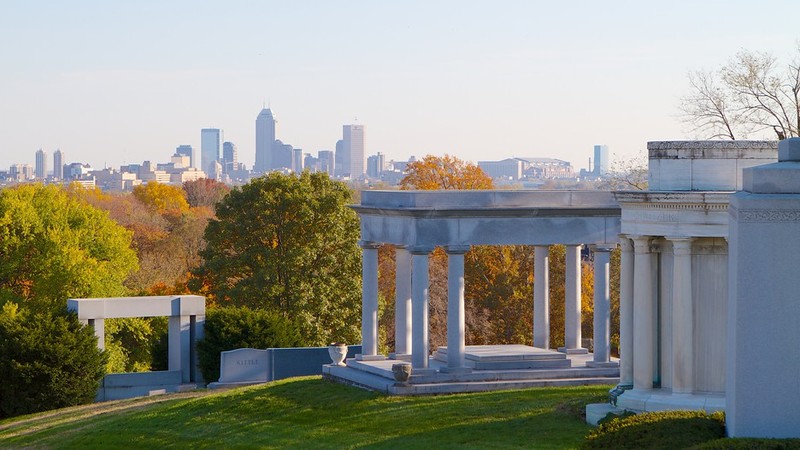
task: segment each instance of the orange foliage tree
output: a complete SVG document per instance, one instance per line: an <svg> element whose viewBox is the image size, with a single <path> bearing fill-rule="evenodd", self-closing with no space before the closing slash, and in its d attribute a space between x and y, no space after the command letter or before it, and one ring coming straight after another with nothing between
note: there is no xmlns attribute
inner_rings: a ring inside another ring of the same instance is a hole
<svg viewBox="0 0 800 450"><path fill-rule="evenodd" d="M474 164L449 155L441 157L431 155L427 155L422 160L409 163L406 168L406 174L400 183L401 189L410 190L468 190L493 189L492 179L479 167Z"/></svg>

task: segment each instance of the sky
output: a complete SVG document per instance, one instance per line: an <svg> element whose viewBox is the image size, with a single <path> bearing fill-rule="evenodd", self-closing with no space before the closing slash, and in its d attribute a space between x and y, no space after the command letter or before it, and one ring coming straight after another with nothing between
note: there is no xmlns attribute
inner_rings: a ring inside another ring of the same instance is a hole
<svg viewBox="0 0 800 450"><path fill-rule="evenodd" d="M687 72L719 68L742 49L769 52L787 64L798 52L800 1L720 1L475 1L415 0L393 1L180 1L70 1L0 0L0 171L15 163L34 164L36 150L63 150L67 162L88 162L96 168L148 161L167 162L179 144L200 145L200 128L220 128L237 147L240 161L251 167L255 158L255 118L266 104L278 118L276 137L310 153L334 148L345 124L364 124L367 155L383 152L388 160L406 160L411 156L451 154L472 162L510 157L551 157L571 161L575 169L586 168L595 144L607 144L613 161L644 157L647 141L697 138L680 119L679 99L688 92Z"/></svg>

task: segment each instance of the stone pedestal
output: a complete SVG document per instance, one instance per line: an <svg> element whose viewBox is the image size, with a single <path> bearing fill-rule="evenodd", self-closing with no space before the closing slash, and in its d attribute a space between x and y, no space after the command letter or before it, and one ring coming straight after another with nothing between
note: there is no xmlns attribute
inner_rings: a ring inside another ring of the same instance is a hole
<svg viewBox="0 0 800 450"><path fill-rule="evenodd" d="M726 400L726 431L732 437L800 438L800 391L797 380L800 369L800 327L797 322L800 317L800 279L797 259L800 254L800 137L779 142L779 162L744 170L744 191L732 196L730 205L728 319L728 346Z"/></svg>

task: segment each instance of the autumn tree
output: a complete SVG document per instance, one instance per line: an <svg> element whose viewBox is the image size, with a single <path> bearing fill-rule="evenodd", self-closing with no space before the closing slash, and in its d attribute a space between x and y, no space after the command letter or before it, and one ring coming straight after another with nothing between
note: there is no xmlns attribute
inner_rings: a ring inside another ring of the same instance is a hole
<svg viewBox="0 0 800 450"><path fill-rule="evenodd" d="M148 183L134 187L133 194L139 201L159 214L163 216L172 217L178 217L189 210L189 204L186 198L186 192L179 187L160 183L153 181L148 182Z"/></svg>
<svg viewBox="0 0 800 450"><path fill-rule="evenodd" d="M183 186L189 206L194 207L207 207L213 209L214 205L223 199L230 191L230 187L225 184L213 179L207 178L202 178L197 180L184 182Z"/></svg>
<svg viewBox="0 0 800 450"><path fill-rule="evenodd" d="M680 107L685 121L697 135L709 139L718 138L727 139L746 138L749 133L767 130L779 139L800 136L800 55L787 64L782 64L769 53L744 50L738 53L725 65L716 71L697 71L689 74L690 93L682 98Z"/></svg>
<svg viewBox="0 0 800 450"><path fill-rule="evenodd" d="M205 233L207 245L201 253L204 262L195 272L197 279L191 285L197 289L203 282L219 304L230 304L273 311L292 321L306 340L305 345L324 345L333 341L358 342L360 317L361 252L358 246L359 226L356 213L347 206L352 195L344 184L330 179L327 174L304 172L296 176L274 173L254 179L248 184L233 189L216 207L216 218L210 220Z"/></svg>
<svg viewBox="0 0 800 450"><path fill-rule="evenodd" d="M479 167L474 164L449 155L441 157L431 155L427 155L422 160L411 162L406 166L406 174L400 183L401 189L410 190L463 190L492 189L493 185L490 177Z"/></svg>
<svg viewBox="0 0 800 450"><path fill-rule="evenodd" d="M10 301L21 304L33 310L55 311L63 308L68 298L120 296L128 292L122 283L129 274L137 269L137 258L131 247L131 233L111 220L106 213L71 197L61 187L26 184L17 187L0 189L0 304Z"/></svg>

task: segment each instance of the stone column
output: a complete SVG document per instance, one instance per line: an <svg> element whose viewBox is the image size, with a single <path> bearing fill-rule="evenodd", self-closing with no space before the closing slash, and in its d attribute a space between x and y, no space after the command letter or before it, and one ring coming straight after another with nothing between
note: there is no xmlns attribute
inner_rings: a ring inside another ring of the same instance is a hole
<svg viewBox="0 0 800 450"><path fill-rule="evenodd" d="M672 325L672 393L688 394L694 392L694 342L691 255L692 239L687 237L667 237L672 243L674 259L673 272Z"/></svg>
<svg viewBox="0 0 800 450"><path fill-rule="evenodd" d="M535 258L534 265L534 310L533 331L534 329L533 344L534 347L549 349L550 345L549 338L549 246L534 246L534 253Z"/></svg>
<svg viewBox="0 0 800 450"><path fill-rule="evenodd" d="M565 302L565 346L558 350L570 354L583 354L588 353L588 349L582 348L581 315L581 245L566 245Z"/></svg>
<svg viewBox="0 0 800 450"><path fill-rule="evenodd" d="M429 247L414 247L410 249L412 257L412 355L411 359L413 369L427 369L429 361L428 313L429 305L429 279L428 266L429 254L433 249Z"/></svg>
<svg viewBox="0 0 800 450"><path fill-rule="evenodd" d="M405 247L396 247L395 253L396 259L396 279L395 302L395 353L391 356L395 359L406 359L410 358L412 343L412 333L411 326L412 306L411 293L412 289L411 262L411 255Z"/></svg>
<svg viewBox="0 0 800 450"><path fill-rule="evenodd" d="M168 320L168 371L182 371L182 382L187 383L191 382L191 356L190 352L192 344L191 337L191 317L187 315L186 316L178 315L176 316L170 316Z"/></svg>
<svg viewBox="0 0 800 450"><path fill-rule="evenodd" d="M88 319L85 323L93 328L95 335L97 339L97 345L99 349L103 350L105 349L104 330L104 318L97 318L95 319Z"/></svg>
<svg viewBox="0 0 800 450"><path fill-rule="evenodd" d="M465 318L464 295L464 254L469 250L469 246L447 246L446 250L448 257L448 301L447 324L447 372L455 372L468 371L465 364Z"/></svg>
<svg viewBox="0 0 800 450"><path fill-rule="evenodd" d="M366 241L359 241L362 250L362 353L355 358L359 360L371 360L378 359L378 250L379 244L374 242Z"/></svg>
<svg viewBox="0 0 800 450"><path fill-rule="evenodd" d="M620 377L619 386L623 389L629 389L633 387L633 370L634 358L633 351L634 345L633 314L634 276L634 259L633 244L627 236L621 234L620 239L621 252L620 259Z"/></svg>
<svg viewBox="0 0 800 450"><path fill-rule="evenodd" d="M617 366L616 362L610 362L610 291L609 287L610 267L610 254L614 246L593 245L592 250L594 254L594 301L593 334L594 344L593 361L587 363L588 367L609 366Z"/></svg>
<svg viewBox="0 0 800 450"><path fill-rule="evenodd" d="M653 294L652 275L652 255L650 249L650 236L633 236L635 257L634 262L634 278L633 339L634 343L633 352L634 390L644 391L653 389L654 371L654 337L656 332L653 328L655 311Z"/></svg>

